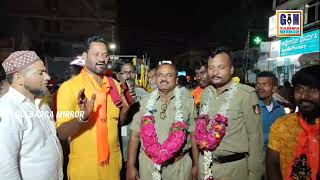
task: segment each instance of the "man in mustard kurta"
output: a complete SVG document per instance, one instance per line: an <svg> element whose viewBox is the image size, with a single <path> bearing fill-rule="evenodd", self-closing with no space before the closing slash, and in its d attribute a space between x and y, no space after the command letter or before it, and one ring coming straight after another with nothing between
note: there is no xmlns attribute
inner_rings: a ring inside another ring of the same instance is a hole
<svg viewBox="0 0 320 180"><path fill-rule="evenodd" d="M85 60L85 66L80 74L62 84L57 95L57 120L58 134L61 139L69 139L70 143L70 151L68 169L68 180L120 180L120 172L122 165L122 160L119 142L118 129L119 118L122 119L127 114L128 106L124 98L122 97L119 84L113 79L104 75L109 58L106 44L103 38L98 36L93 36L88 39L86 43L86 50L82 53ZM67 116L65 112L76 112L72 115ZM76 117L77 112L81 115Z"/></svg>
<svg viewBox="0 0 320 180"><path fill-rule="evenodd" d="M288 180L299 179L308 179L316 180L320 179L320 166L319 162L320 156L320 108L320 80L319 75L320 69L320 65L313 65L302 69L292 76L292 82L294 89L294 99L299 111L296 113L289 114L277 119L270 129L270 138L266 155L266 170L267 179L277 180L280 179Z"/></svg>

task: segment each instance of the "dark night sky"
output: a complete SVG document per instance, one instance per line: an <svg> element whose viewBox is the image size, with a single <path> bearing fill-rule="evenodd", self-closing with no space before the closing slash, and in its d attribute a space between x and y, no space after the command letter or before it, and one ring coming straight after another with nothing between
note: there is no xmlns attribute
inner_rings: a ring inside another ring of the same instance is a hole
<svg viewBox="0 0 320 180"><path fill-rule="evenodd" d="M161 0L118 0L118 38L120 42L120 54L135 54L140 56L147 53L150 56L156 59L163 58L171 58L179 54L184 53L191 49L202 50L211 50L217 46L222 45L228 46L235 50L244 49L248 28L257 29L253 33L258 33L266 37L268 24L268 17L275 13L272 10L272 0L235 0L231 1L223 0L197 1ZM5 0L0 7L0 22L8 22L4 15L7 11L6 4L10 0ZM10 34L5 25L0 31L6 34ZM60 6L63 7L62 0Z"/></svg>
<svg viewBox="0 0 320 180"><path fill-rule="evenodd" d="M176 54L185 52L188 48L211 49L219 45L225 45L235 49L243 49L248 27L249 28L259 29L254 32L266 35L267 31L268 18L272 13L272 0L260 0L216 1L209 2L205 1L177 1L141 1L143 0L128 1L120 0L119 5L119 31L121 47L121 52L131 54L142 54L147 53L154 57L169 57Z"/></svg>

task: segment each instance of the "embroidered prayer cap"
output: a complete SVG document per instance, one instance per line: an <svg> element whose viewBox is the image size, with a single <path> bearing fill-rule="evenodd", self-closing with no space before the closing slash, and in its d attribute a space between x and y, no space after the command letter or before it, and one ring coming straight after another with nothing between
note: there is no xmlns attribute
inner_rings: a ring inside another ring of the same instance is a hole
<svg viewBox="0 0 320 180"><path fill-rule="evenodd" d="M40 59L37 54L33 51L16 51L12 53L11 53L8 58L3 61L2 65L6 73L6 75L14 73L19 71L34 63Z"/></svg>

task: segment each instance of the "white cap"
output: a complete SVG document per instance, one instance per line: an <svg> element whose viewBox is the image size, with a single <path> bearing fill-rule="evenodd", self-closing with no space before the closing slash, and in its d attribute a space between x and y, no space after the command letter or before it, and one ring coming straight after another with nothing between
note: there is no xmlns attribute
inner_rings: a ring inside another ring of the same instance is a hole
<svg viewBox="0 0 320 180"><path fill-rule="evenodd" d="M168 61L164 60L165 61L161 61L160 60L159 65L166 64L172 64L172 61Z"/></svg>
<svg viewBox="0 0 320 180"><path fill-rule="evenodd" d="M85 62L81 56L77 56L76 59L72 60L70 63L70 65L75 65L82 66L82 68L85 64Z"/></svg>

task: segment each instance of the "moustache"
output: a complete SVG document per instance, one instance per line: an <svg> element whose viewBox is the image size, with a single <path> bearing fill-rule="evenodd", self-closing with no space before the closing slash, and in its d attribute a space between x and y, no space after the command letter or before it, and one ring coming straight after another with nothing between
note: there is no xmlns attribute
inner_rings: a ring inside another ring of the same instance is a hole
<svg viewBox="0 0 320 180"><path fill-rule="evenodd" d="M96 65L102 65L106 66L107 65L103 62L97 62Z"/></svg>
<svg viewBox="0 0 320 180"><path fill-rule="evenodd" d="M297 102L300 104L301 104L305 102L306 103L314 104L314 102L307 100L301 100Z"/></svg>
<svg viewBox="0 0 320 180"><path fill-rule="evenodd" d="M221 79L223 77L217 76L213 76L210 78L214 79L212 78L220 78Z"/></svg>
<svg viewBox="0 0 320 180"><path fill-rule="evenodd" d="M163 83L167 83L168 85L168 82L164 80L160 82L160 84Z"/></svg>

